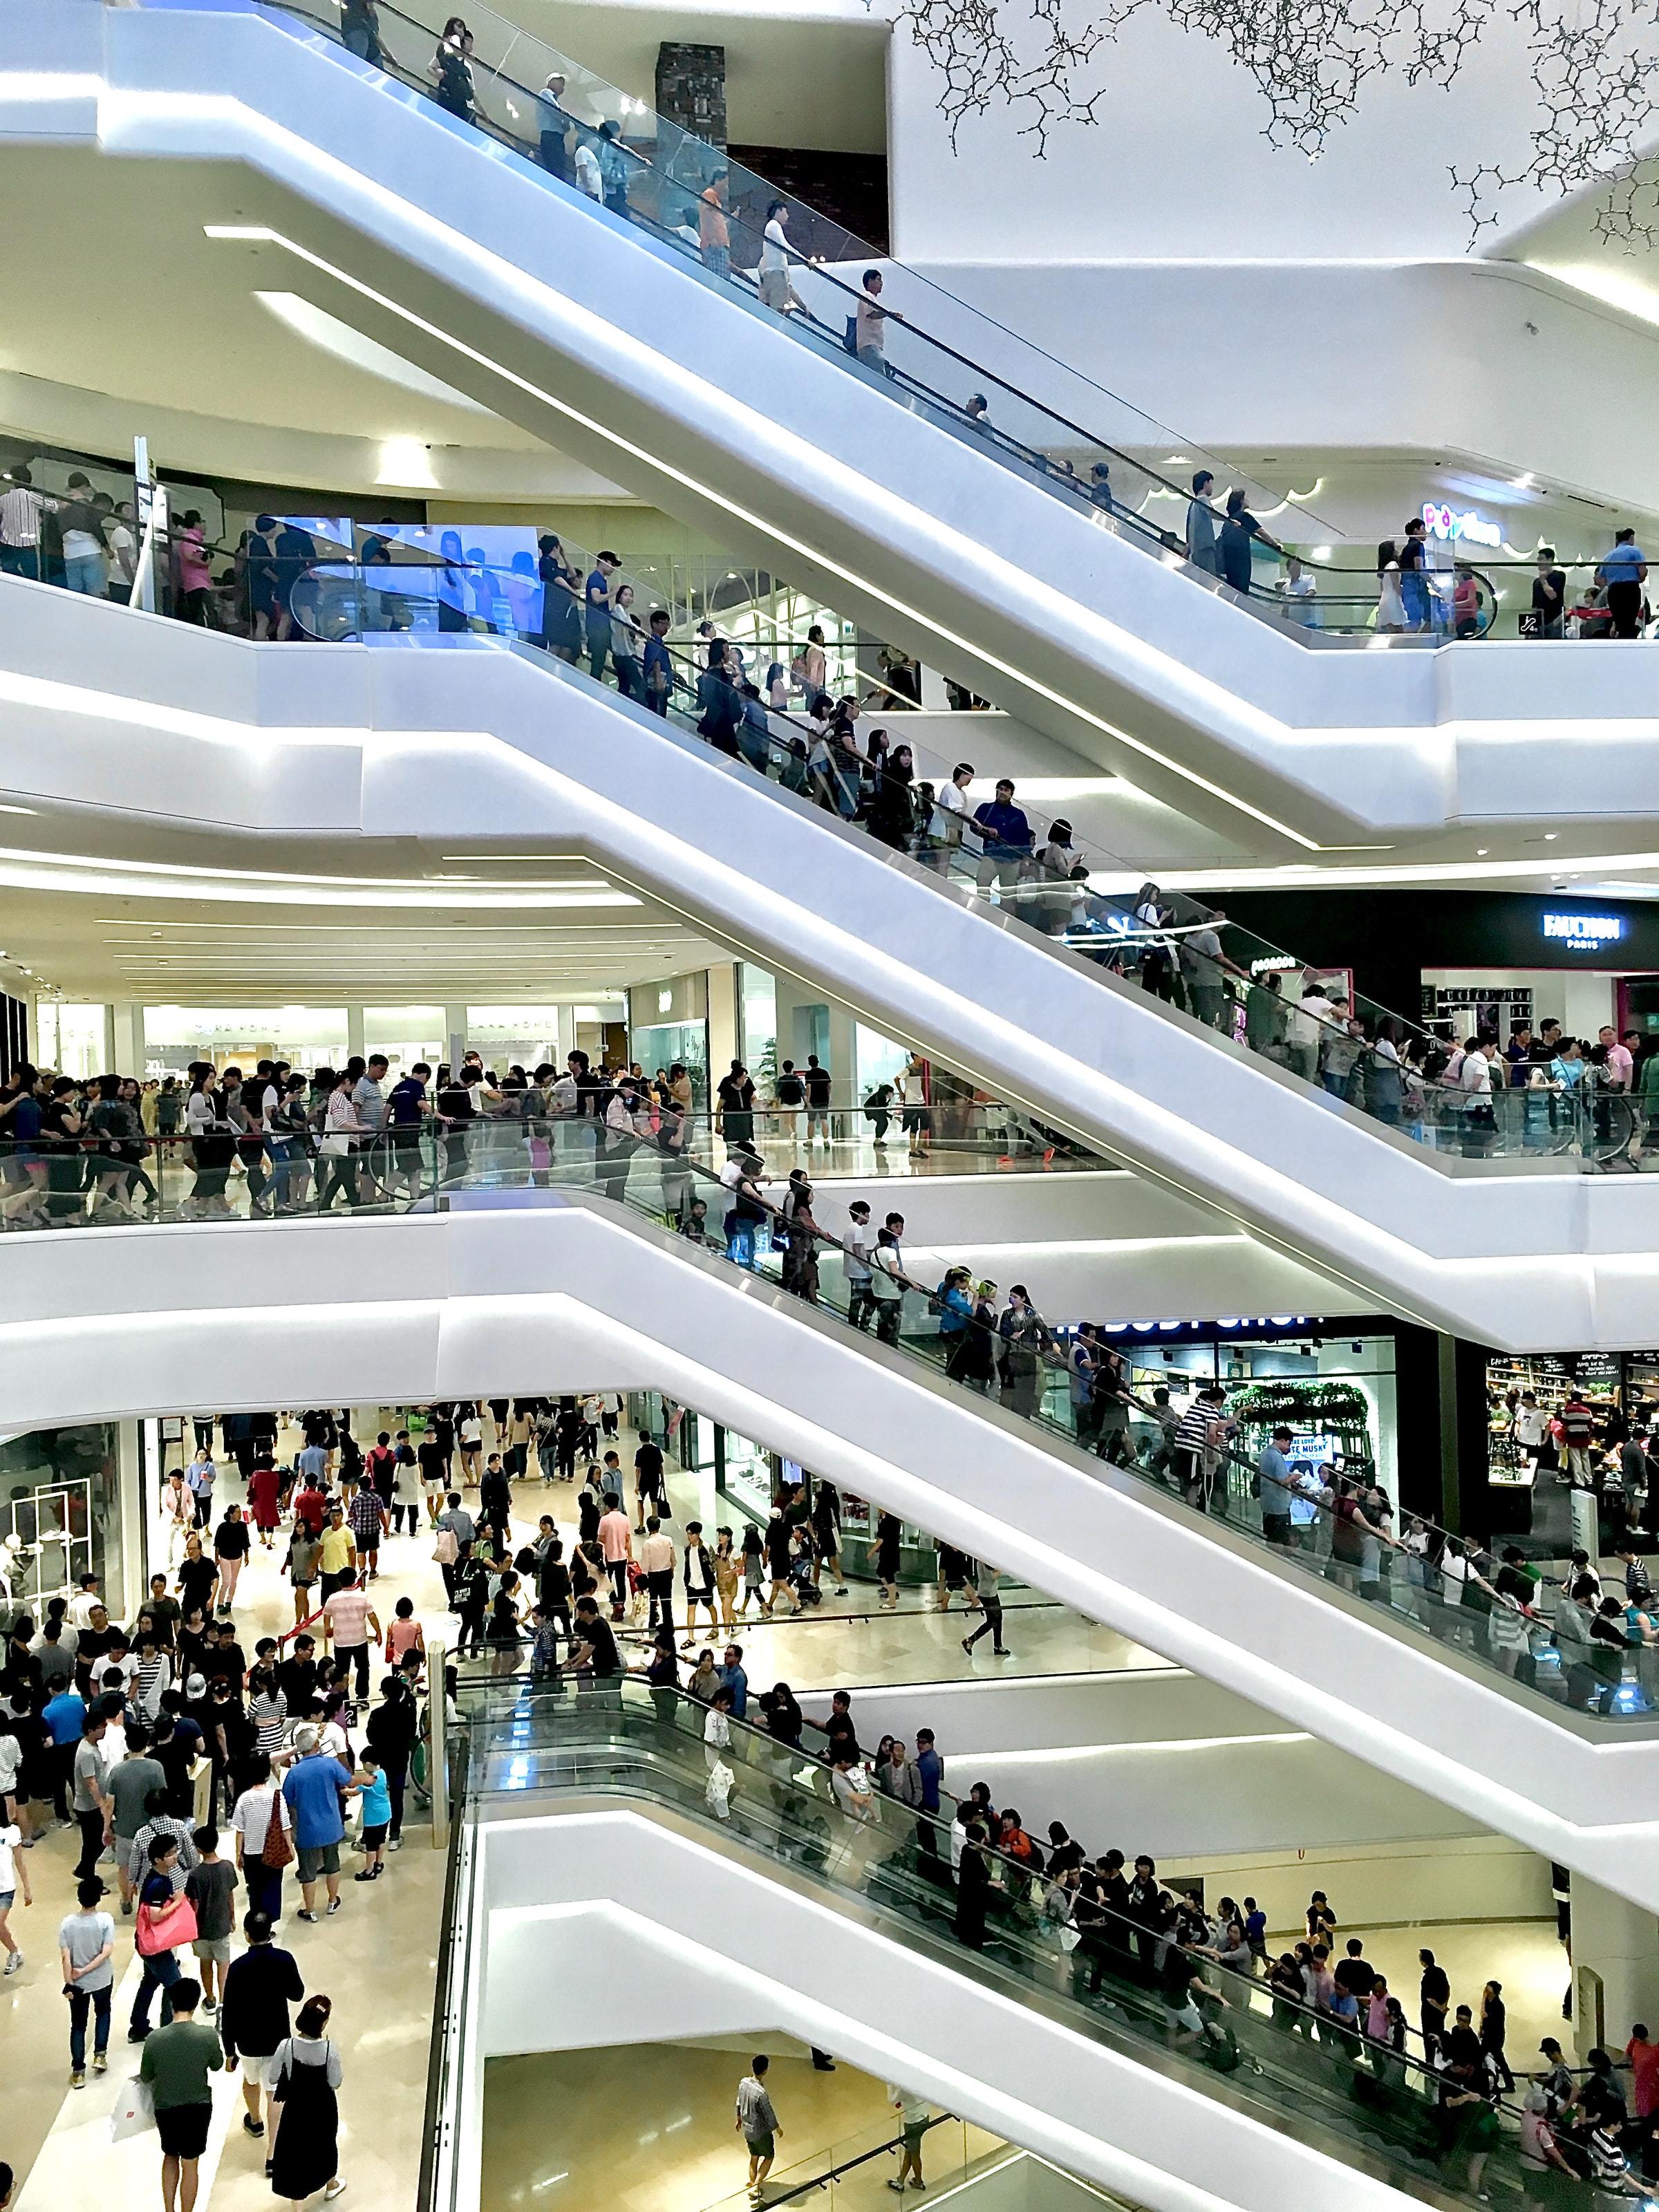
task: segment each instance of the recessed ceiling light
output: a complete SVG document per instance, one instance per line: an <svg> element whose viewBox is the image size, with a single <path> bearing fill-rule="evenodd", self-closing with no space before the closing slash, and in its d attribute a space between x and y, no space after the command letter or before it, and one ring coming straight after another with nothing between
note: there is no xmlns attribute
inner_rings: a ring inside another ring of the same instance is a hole
<svg viewBox="0 0 1659 2212"><path fill-rule="evenodd" d="M1477 857L1486 857L1490 848L1477 848Z"/></svg>
<svg viewBox="0 0 1659 2212"><path fill-rule="evenodd" d="M1559 833L1545 833L1544 842L1555 842Z"/></svg>
<svg viewBox="0 0 1659 2212"><path fill-rule="evenodd" d="M11 804L0 804L0 813L24 816L37 816L39 810L24 805Z"/></svg>

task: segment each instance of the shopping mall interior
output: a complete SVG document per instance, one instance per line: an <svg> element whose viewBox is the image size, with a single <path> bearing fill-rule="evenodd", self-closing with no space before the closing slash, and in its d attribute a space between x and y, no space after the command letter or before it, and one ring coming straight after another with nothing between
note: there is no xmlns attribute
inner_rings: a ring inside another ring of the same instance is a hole
<svg viewBox="0 0 1659 2212"><path fill-rule="evenodd" d="M1645 678L1659 468L1628 427L1659 394L1650 18L1634 3L1231 18L1214 9L709 0L688 15L630 0L10 0L0 70L0 2212L352 2203L380 2212L729 2212L973 2197L982 2212L1309 2212L1659 2203L1659 734Z"/></svg>

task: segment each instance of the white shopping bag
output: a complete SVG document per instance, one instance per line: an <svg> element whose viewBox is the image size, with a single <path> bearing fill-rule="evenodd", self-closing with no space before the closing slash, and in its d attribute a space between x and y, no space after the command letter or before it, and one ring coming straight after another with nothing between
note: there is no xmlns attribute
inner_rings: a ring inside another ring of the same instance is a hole
<svg viewBox="0 0 1659 2212"><path fill-rule="evenodd" d="M149 2085L134 2075L118 2096L111 2118L111 2141L118 2142L150 2130L155 2124L155 2112L152 2093Z"/></svg>

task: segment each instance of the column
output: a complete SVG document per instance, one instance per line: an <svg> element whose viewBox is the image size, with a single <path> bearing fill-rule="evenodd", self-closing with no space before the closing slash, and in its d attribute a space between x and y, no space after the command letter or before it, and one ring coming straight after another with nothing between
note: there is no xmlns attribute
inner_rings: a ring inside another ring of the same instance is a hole
<svg viewBox="0 0 1659 2212"><path fill-rule="evenodd" d="M723 149L726 143L726 75L725 47L721 46L663 41L659 46L655 74L655 103L658 112L688 134Z"/></svg>
<svg viewBox="0 0 1659 2212"><path fill-rule="evenodd" d="M112 1071L143 1078L145 1041L143 1006L131 1000L116 1000L106 1009L106 1066Z"/></svg>
<svg viewBox="0 0 1659 2212"><path fill-rule="evenodd" d="M120 1618L128 1621L134 1620L147 1592L148 1526L141 1468L140 1423L135 1419L125 1419L117 1424L117 1459L121 1565ZM116 1595L106 1584L105 1595L112 1609ZM118 1061L116 1065L125 1072L132 1063Z"/></svg>
<svg viewBox="0 0 1659 2212"><path fill-rule="evenodd" d="M465 1004L446 1006L444 1009L445 1057L453 1069L458 1069L465 1053L468 1024L467 1010Z"/></svg>
<svg viewBox="0 0 1659 2212"><path fill-rule="evenodd" d="M856 1062L856 1020L850 1012L833 1000L830 1001L829 1050L826 1062L832 1077L832 1098L836 1109L833 1124L837 1138L854 1137L864 1132L865 1125L859 1120L860 1100Z"/></svg>
<svg viewBox="0 0 1659 2212"><path fill-rule="evenodd" d="M353 1055L362 1056L365 1052L365 1011L362 1003L349 1004L346 1008L347 1038L347 1054L349 1058Z"/></svg>
<svg viewBox="0 0 1659 2212"><path fill-rule="evenodd" d="M708 970L708 1023L711 1089L726 1074L732 1060L739 1057L738 972L737 963L722 963Z"/></svg>
<svg viewBox="0 0 1659 2212"><path fill-rule="evenodd" d="M1571 1880L1571 1947L1574 2028L1579 2065L1584 2064L1589 2050L1598 2045L1617 2055L1621 2053L1636 2021L1652 2028L1659 2020L1659 1917L1593 1882L1574 1870Z"/></svg>

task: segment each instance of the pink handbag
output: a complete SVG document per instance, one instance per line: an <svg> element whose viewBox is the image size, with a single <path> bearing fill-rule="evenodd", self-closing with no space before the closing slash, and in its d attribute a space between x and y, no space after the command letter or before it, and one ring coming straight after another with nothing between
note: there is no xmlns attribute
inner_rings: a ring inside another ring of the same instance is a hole
<svg viewBox="0 0 1659 2212"><path fill-rule="evenodd" d="M136 1948L140 1956L149 1957L195 1941L199 1934L195 1910L188 1897L180 1892L171 1905L156 1917L142 1918L136 1935Z"/></svg>

